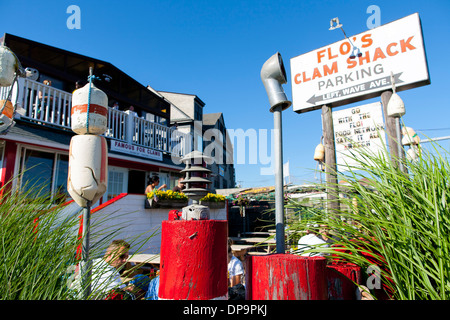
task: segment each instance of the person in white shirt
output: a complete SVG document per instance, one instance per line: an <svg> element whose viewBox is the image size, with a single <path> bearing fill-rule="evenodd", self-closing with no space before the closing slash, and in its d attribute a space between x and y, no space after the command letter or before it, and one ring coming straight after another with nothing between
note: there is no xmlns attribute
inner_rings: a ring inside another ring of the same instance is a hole
<svg viewBox="0 0 450 320"><path fill-rule="evenodd" d="M231 246L229 243L228 248L228 277L229 287L232 287L242 282L244 274L244 270L242 262L236 257L234 256L232 252Z"/></svg>
<svg viewBox="0 0 450 320"><path fill-rule="evenodd" d="M307 250L314 249L322 247L328 247L329 245L322 239L317 235L315 229L317 230L318 226L319 227L316 223L311 229L311 225L307 225L306 235L300 238L298 242L298 250L301 256L324 256L324 253L320 252L312 252L302 253Z"/></svg>

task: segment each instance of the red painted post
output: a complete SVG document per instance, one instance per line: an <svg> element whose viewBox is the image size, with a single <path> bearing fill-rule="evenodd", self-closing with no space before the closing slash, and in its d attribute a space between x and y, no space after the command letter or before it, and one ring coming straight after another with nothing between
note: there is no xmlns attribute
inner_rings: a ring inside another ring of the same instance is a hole
<svg viewBox="0 0 450 320"><path fill-rule="evenodd" d="M332 264L327 266L328 295L330 300L356 300L356 291L357 287L354 283L361 284L361 268L355 264L347 263L340 263L336 264Z"/></svg>
<svg viewBox="0 0 450 320"><path fill-rule="evenodd" d="M248 256L246 260L246 300L327 300L326 264L326 259L322 257L305 257L288 254L274 254L266 256Z"/></svg>
<svg viewBox="0 0 450 320"><path fill-rule="evenodd" d="M173 220L162 222L162 238L161 242L159 299L184 300L198 300L227 299L228 290L227 277L227 239L228 233L227 220Z"/></svg>

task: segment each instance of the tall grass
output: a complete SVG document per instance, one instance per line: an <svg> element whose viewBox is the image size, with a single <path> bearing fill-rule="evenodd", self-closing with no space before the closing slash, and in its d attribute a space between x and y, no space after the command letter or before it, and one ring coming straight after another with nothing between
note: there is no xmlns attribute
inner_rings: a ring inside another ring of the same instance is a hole
<svg viewBox="0 0 450 320"><path fill-rule="evenodd" d="M366 152L359 161L357 170L352 170L344 176L340 174L338 180L348 181L346 186L336 186L346 197L340 197L341 211L329 215L323 210L306 208L291 200L289 206L309 211L310 217L293 225L292 229L303 230L306 223L326 224L336 239L334 246L328 249L318 248L311 251L325 251L332 256L361 266L364 274L368 266L375 265L379 267L384 291L393 299L450 299L450 166L447 159L448 154L435 144L433 153L423 153L421 157L414 162L403 160L409 173L402 172L385 157L380 157ZM367 178L368 186L360 182L362 178Z"/></svg>
<svg viewBox="0 0 450 320"><path fill-rule="evenodd" d="M48 196L40 197L36 196L36 188L29 188L27 193L10 192L8 186L0 190L1 195L0 204L0 300L54 300L79 299L80 297L68 289L74 278L75 267L79 262L80 256L77 257L77 249L81 244L78 233L81 211L71 216L63 212L63 205L57 204ZM101 219L91 226L96 231L91 235L90 260L102 257L106 248L124 226L123 222L105 227L106 219ZM136 254L157 232L152 231L142 236L137 234L131 239L127 239ZM93 292L89 299L95 298L97 292ZM122 214L121 218L126 219L126 214Z"/></svg>
<svg viewBox="0 0 450 320"><path fill-rule="evenodd" d="M75 217L65 219L60 216L62 205L54 206L48 198L30 197L31 193L21 194L4 189L5 193L1 199L0 210L0 257L1 261L0 274L0 298L4 300L43 299L67 299L65 276L69 266L74 264L76 248L79 243L75 231L79 220Z"/></svg>

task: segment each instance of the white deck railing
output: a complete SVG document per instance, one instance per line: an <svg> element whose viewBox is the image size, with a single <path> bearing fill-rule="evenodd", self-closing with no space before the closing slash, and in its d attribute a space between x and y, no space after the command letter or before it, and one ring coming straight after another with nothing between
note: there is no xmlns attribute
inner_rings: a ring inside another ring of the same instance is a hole
<svg viewBox="0 0 450 320"><path fill-rule="evenodd" d="M112 108L108 108L108 128L104 135L105 137L153 149L171 154L180 157L192 151L193 139L191 134L181 132L174 128L168 127L137 117L133 113L117 110ZM71 118L70 114L71 108L72 94L33 80L19 78L19 84L14 86L11 100L16 106L16 110L20 117L37 123L43 125L49 125L71 129ZM0 87L0 99L6 99L10 87Z"/></svg>

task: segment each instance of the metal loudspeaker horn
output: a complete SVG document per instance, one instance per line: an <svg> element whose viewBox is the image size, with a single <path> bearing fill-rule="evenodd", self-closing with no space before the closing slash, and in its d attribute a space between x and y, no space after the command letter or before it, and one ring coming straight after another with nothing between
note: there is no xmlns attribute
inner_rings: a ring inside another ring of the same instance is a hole
<svg viewBox="0 0 450 320"><path fill-rule="evenodd" d="M275 107L281 107L282 111L290 107L292 103L288 100L286 95L281 85L287 83L286 73L281 56L279 52L277 52L265 62L261 70L261 78L266 90L271 108L270 107L270 112L274 112Z"/></svg>

